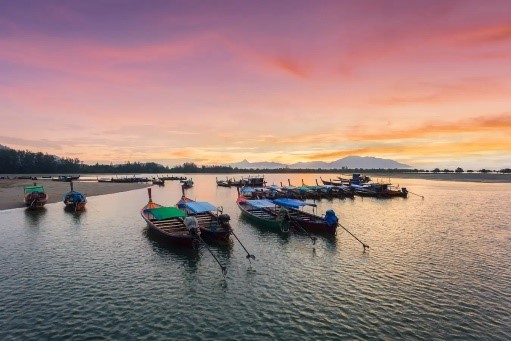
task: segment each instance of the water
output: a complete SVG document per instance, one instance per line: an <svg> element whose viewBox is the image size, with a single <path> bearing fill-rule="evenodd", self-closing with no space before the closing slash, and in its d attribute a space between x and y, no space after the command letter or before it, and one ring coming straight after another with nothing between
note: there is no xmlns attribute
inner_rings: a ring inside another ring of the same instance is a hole
<svg viewBox="0 0 511 341"><path fill-rule="evenodd" d="M333 207L341 219L341 223L371 247L368 252L342 229L332 238L319 237L315 247L306 235L295 234L287 236L261 229L242 219L235 204L236 188L217 188L213 175L194 175L195 187L187 193L189 197L223 206L238 236L256 260L249 262L243 249L234 239L232 245L210 248L229 271L222 277L220 268L205 248L197 252L174 249L150 234L138 211L147 201L146 189L90 198L85 212L77 214L65 212L61 203L47 205L45 211L33 212L22 209L0 211L0 339L177 339L224 339L228 340L293 339L467 339L505 340L511 335L511 277L509 248L511 244L511 184L484 184L395 179L396 183L424 196L424 200L412 195L407 199L380 200L357 197L353 200L323 200L317 203L320 214ZM179 182L168 182L164 188L153 187L154 202L171 205L178 201L180 194ZM315 175L275 175L265 176L272 182L314 183Z"/></svg>

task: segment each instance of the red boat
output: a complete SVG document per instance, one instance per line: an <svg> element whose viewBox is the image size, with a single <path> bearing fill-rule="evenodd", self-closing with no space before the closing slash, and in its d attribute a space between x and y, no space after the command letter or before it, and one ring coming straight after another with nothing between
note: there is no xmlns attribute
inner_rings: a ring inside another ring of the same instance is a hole
<svg viewBox="0 0 511 341"><path fill-rule="evenodd" d="M24 203L28 208L33 209L39 208L44 206L48 200L48 196L45 192L43 186L37 186L34 182L34 186L24 186Z"/></svg>

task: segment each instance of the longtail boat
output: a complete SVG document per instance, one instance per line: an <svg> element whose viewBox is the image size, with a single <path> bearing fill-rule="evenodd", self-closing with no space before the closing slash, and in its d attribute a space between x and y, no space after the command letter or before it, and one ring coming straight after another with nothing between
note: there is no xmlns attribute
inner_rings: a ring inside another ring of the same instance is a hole
<svg viewBox="0 0 511 341"><path fill-rule="evenodd" d="M232 230L229 222L231 217L227 214L223 214L222 209L213 205L208 202L200 202L189 199L183 195L180 201L175 205L180 209L184 211L188 216L192 216L196 218L199 226L201 237L205 239L220 241L228 241Z"/></svg>
<svg viewBox="0 0 511 341"><path fill-rule="evenodd" d="M240 195L237 200L237 204L243 215L253 222L261 226L280 231L285 232L289 231L290 222L287 216L282 214L275 214L274 211L270 210L275 208L275 204L271 201L267 199L250 200Z"/></svg>
<svg viewBox="0 0 511 341"><path fill-rule="evenodd" d="M285 208L290 217L291 226L304 228L311 232L322 233L335 233L337 228L338 219L333 210L328 210L324 218L313 213L306 212L300 209L306 206L310 206L314 208L318 205L294 199L284 198L279 198L272 201L276 205L275 214L279 214L281 208Z"/></svg>
<svg viewBox="0 0 511 341"><path fill-rule="evenodd" d="M80 211L85 209L85 206L87 202L86 196L80 192L74 191L73 187L73 183L71 180L70 183L71 191L67 192L63 197L63 201L65 205L65 209L75 211Z"/></svg>
<svg viewBox="0 0 511 341"><path fill-rule="evenodd" d="M168 207L157 204L152 201L151 192L151 188L148 188L149 202L141 210L141 215L151 229L163 237L170 241L183 246L197 248L200 244L200 232L195 224L192 217L186 217L186 213L176 207Z"/></svg>
<svg viewBox="0 0 511 341"><path fill-rule="evenodd" d="M350 186L356 195L365 197L388 198L398 197L407 198L408 194L408 190L404 186L401 190L394 188L391 184L383 183L372 183L365 185L352 185Z"/></svg>
<svg viewBox="0 0 511 341"><path fill-rule="evenodd" d="M39 186L35 184L32 186L24 186L24 203L28 208L33 209L39 208L44 206L48 199L48 195L46 194L43 186Z"/></svg>
<svg viewBox="0 0 511 341"><path fill-rule="evenodd" d="M190 178L191 179L183 180L182 183L182 188L184 189L193 187L194 183L192 179Z"/></svg>
<svg viewBox="0 0 511 341"><path fill-rule="evenodd" d="M164 186L165 184L165 180L161 178L155 178L157 179L152 179L152 183L153 185Z"/></svg>

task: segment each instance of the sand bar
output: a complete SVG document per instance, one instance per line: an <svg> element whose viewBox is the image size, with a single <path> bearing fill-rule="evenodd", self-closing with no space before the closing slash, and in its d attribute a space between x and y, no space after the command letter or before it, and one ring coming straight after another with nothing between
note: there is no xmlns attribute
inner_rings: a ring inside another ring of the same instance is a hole
<svg viewBox="0 0 511 341"><path fill-rule="evenodd" d="M24 186L36 184L44 186L45 190L49 197L48 203L62 202L63 195L70 190L70 183L66 182L46 180L26 180L0 179L0 210L24 207L23 200ZM74 181L74 189L84 194L88 197L98 195L110 194L148 187L152 185L148 183L114 183L90 181Z"/></svg>

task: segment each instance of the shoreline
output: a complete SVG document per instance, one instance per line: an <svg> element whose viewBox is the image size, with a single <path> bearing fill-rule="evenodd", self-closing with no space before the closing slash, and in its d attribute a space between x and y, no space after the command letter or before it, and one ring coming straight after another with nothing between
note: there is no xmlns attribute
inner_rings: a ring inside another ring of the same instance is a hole
<svg viewBox="0 0 511 341"><path fill-rule="evenodd" d="M53 181L46 179L34 180L22 179L0 179L0 210L20 208L24 208L23 197L23 190L24 186L36 184L44 187L45 191L48 195L48 200L46 204L62 202L64 194L70 190L70 182ZM87 197L118 193L138 189L150 187L150 183L110 183L87 181L73 181L74 190L82 193Z"/></svg>

